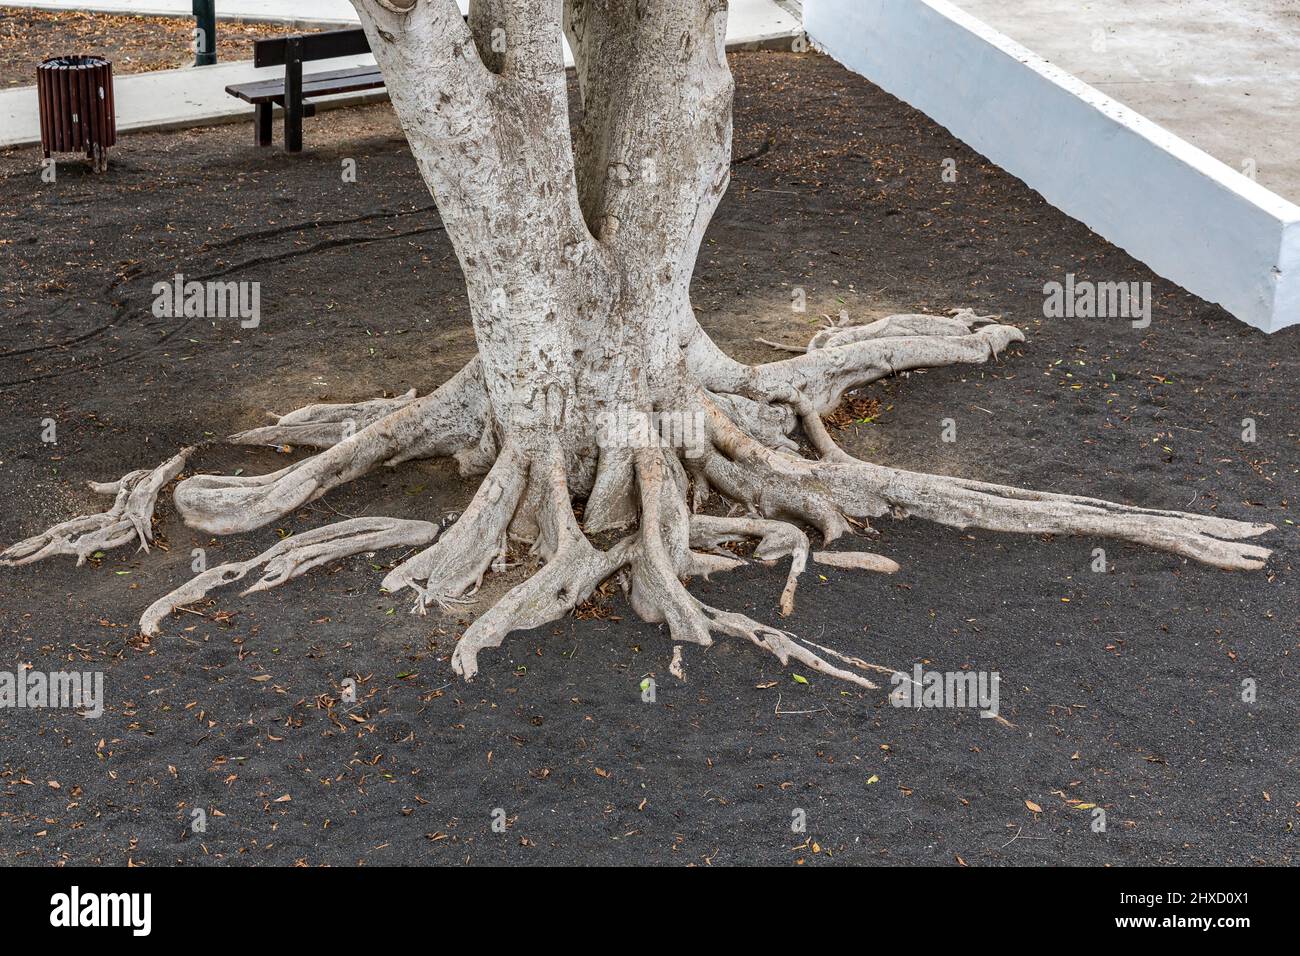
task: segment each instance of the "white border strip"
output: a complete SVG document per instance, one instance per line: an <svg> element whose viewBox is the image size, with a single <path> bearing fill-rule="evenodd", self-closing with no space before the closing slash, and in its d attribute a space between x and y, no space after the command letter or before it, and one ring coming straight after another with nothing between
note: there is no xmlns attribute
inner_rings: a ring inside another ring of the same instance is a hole
<svg viewBox="0 0 1300 956"><path fill-rule="evenodd" d="M944 0L804 0L805 26L812 41L843 64L930 116L976 150L1021 179L1052 203L1169 279L1267 333L1300 322L1300 208L1052 64Z"/></svg>

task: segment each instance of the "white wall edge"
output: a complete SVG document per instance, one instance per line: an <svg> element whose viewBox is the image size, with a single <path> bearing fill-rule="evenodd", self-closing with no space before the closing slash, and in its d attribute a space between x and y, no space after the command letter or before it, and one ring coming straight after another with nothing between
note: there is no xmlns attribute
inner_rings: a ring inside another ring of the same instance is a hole
<svg viewBox="0 0 1300 956"><path fill-rule="evenodd" d="M1300 208L1167 130L1054 65L945 0L804 0L805 26L812 43L838 61L934 119L967 144L1041 193L1048 201L1167 278L1267 333L1300 322Z"/></svg>

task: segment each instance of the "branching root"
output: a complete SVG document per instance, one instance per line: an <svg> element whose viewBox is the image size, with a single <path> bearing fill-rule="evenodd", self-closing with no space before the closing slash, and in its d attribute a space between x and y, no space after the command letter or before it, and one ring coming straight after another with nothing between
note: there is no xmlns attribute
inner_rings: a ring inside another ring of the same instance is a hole
<svg viewBox="0 0 1300 956"><path fill-rule="evenodd" d="M97 551L106 551L137 540L141 550L148 551L153 538L152 519L159 492L182 471L189 456L196 448L192 446L186 448L154 469L133 471L117 481L104 483L90 482L89 487L97 494L114 495L114 503L108 511L95 515L76 518L59 524L40 534L16 543L0 554L0 565L22 565L60 554L76 555L79 566Z"/></svg>
<svg viewBox="0 0 1300 956"><path fill-rule="evenodd" d="M457 455L480 445L489 409L477 358L430 395L404 402L400 406L319 453L270 474L252 476L195 475L177 485L175 503L187 525L216 535L249 531L265 525L340 486L361 477L378 465L394 466L412 458ZM311 412L307 417L328 415L332 412Z"/></svg>
<svg viewBox="0 0 1300 956"><path fill-rule="evenodd" d="M399 565L386 576L381 586L393 594L410 587L417 595L413 611L424 615L431 603L447 610L477 589L490 566L499 558L503 558L508 548L507 533L516 508L523 496L529 472L528 463L508 446L499 456L463 514L433 545Z"/></svg>
<svg viewBox="0 0 1300 956"><path fill-rule="evenodd" d="M362 517L324 526L284 539L267 551L247 561L229 563L207 569L156 602L145 611L140 621L141 632L147 636L158 635L161 624L174 609L196 602L206 596L212 589L239 581L251 570L266 565L260 580L241 593L245 595L274 587L328 562L359 553L376 551L393 547L415 547L427 544L436 538L441 526L430 522L379 517Z"/></svg>
<svg viewBox="0 0 1300 956"><path fill-rule="evenodd" d="M244 431L231 436L228 440L231 444L286 446L332 447L364 428L416 400L416 390L412 389L394 399L377 399L351 404L312 404L285 415L270 414L276 424Z"/></svg>
<svg viewBox="0 0 1300 956"><path fill-rule="evenodd" d="M544 504L539 517L550 554L543 567L521 584L512 589L473 623L457 643L451 659L453 670L467 680L473 679L478 670L478 654L485 649L498 647L512 631L534 628L555 620L572 610L625 562L631 544L628 540L607 551L600 551L593 546L579 527L573 512L563 466L556 456L543 467L533 468L534 480L546 484Z"/></svg>
<svg viewBox="0 0 1300 956"><path fill-rule="evenodd" d="M791 557L791 566L779 603L781 616L788 616L793 612L795 591L799 577L805 569L809 553L808 536L796 526L787 522L756 518L734 518L693 515L690 522L691 547L716 549L725 544L752 538L760 539L753 553L755 559L769 565L786 556Z"/></svg>

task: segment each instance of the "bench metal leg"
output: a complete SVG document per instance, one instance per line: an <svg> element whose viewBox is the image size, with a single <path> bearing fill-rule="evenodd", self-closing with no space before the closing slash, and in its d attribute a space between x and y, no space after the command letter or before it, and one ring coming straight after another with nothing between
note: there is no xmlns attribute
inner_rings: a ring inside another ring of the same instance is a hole
<svg viewBox="0 0 1300 956"><path fill-rule="evenodd" d="M255 120L254 124L255 144L259 147L268 147L272 144L273 118L273 104L268 102L255 104Z"/></svg>

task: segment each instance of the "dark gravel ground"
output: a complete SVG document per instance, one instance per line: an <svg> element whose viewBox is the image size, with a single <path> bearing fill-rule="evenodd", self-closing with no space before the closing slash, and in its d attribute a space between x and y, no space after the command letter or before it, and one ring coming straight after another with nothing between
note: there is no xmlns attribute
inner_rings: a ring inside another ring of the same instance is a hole
<svg viewBox="0 0 1300 956"><path fill-rule="evenodd" d="M733 186L709 234L694 288L703 323L733 354L775 358L755 337L804 342L824 313L854 318L972 305L1023 327L1029 340L986 367L942 369L888 380L864 393L881 402L874 420L840 432L855 454L902 466L1276 523L1267 571L1232 575L1120 543L960 532L923 523L883 521L870 547L902 563L894 578L828 569L806 577L789 630L888 666L998 671L1006 727L965 710L896 710L883 694L852 691L731 642L687 651L687 683L668 676L669 641L616 600L576 620L511 637L471 686L454 681L447 659L461 622L411 616L377 587L395 552L342 562L265 595L221 593L148 644L135 635L140 610L189 575L191 548L206 547L209 562L253 556L284 534L360 513L437 517L473 492L445 463L420 463L364 479L258 533L213 541L182 526L164 499L154 553L113 552L78 570L66 559L0 573L0 670L103 669L106 713L94 721L63 711L0 710L0 863L561 863L1294 864L1300 811L1295 571L1300 329L1266 337L1153 275L916 113L817 55L738 54L737 157ZM266 410L429 387L450 375L473 351L457 265L390 110L385 106L326 113L309 122L305 155L254 151L245 126L126 137L99 178L70 161L45 185L33 149L0 155L0 540L8 542L94 506L83 484L156 463L183 443L248 427ZM262 326L153 318L151 286L177 273L261 281ZM1043 284L1070 271L1081 280L1154 282L1154 322L1142 331L1121 320L1043 319ZM773 621L783 574L759 567L696 586L709 602ZM195 462L202 471L270 471L286 461L274 451L221 448ZM58 422L58 446L39 442L44 418ZM808 292L808 313L790 311L794 287ZM655 676L657 702L642 703L639 683ZM1090 803L1105 809L1106 832L1093 832ZM191 809L207 810L207 832L190 830ZM358 682L355 706L339 699L345 678ZM1242 442L1242 419L1257 421L1258 441ZM339 176L345 158L358 161L356 184ZM940 441L942 420L956 421L958 441ZM1096 547L1106 547L1108 572L1091 570ZM957 160L958 182L942 181L944 159ZM1245 679L1258 685L1255 703L1240 700ZM794 811L806 811L807 832L791 831Z"/></svg>

